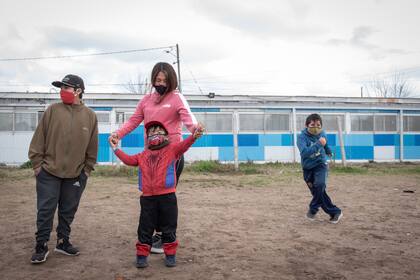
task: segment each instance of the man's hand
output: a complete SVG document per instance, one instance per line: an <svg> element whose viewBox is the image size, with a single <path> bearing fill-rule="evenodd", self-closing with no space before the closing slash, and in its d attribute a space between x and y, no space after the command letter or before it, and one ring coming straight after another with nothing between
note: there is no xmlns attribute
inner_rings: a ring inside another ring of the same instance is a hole
<svg viewBox="0 0 420 280"><path fill-rule="evenodd" d="M318 139L320 140L319 141L322 146L325 146L327 142L326 138L322 137Z"/></svg>
<svg viewBox="0 0 420 280"><path fill-rule="evenodd" d="M197 139L202 136L205 130L204 126L200 123L198 123L197 127L193 134L194 139Z"/></svg>
<svg viewBox="0 0 420 280"><path fill-rule="evenodd" d="M41 171L41 167L42 168L40 165L39 167L34 169L34 173L35 177L38 176Z"/></svg>
<svg viewBox="0 0 420 280"><path fill-rule="evenodd" d="M117 134L118 133L113 132L113 134L112 132L108 139L109 142L112 147L115 147L118 145L120 139L119 138ZM114 143L114 146L113 145Z"/></svg>

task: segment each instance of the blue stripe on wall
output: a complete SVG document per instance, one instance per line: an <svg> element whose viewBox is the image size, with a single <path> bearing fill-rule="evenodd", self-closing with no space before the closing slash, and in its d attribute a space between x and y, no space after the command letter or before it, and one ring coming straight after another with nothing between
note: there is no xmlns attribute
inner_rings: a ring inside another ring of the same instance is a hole
<svg viewBox="0 0 420 280"><path fill-rule="evenodd" d="M143 147L144 145L144 139L142 134L128 134L122 139L121 144L122 147Z"/></svg>
<svg viewBox="0 0 420 280"><path fill-rule="evenodd" d="M420 135L412 134L405 134L403 140L404 138L404 146L420 146Z"/></svg>
<svg viewBox="0 0 420 280"><path fill-rule="evenodd" d="M239 147L238 150L238 157L239 161L263 161L265 160L265 156L264 147Z"/></svg>
<svg viewBox="0 0 420 280"><path fill-rule="evenodd" d="M220 147L219 150L219 160L222 161L234 161L234 148L232 147Z"/></svg>
<svg viewBox="0 0 420 280"><path fill-rule="evenodd" d="M282 146L293 146L293 134L282 134Z"/></svg>
<svg viewBox="0 0 420 280"><path fill-rule="evenodd" d="M280 134L260 134L259 137L259 142L261 146L282 146L282 135Z"/></svg>
<svg viewBox="0 0 420 280"><path fill-rule="evenodd" d="M403 155L404 159L420 159L420 147L418 146L406 146L408 147L404 147L404 150Z"/></svg>
<svg viewBox="0 0 420 280"><path fill-rule="evenodd" d="M390 146L399 145L399 135L395 134L375 134L374 137L374 146Z"/></svg>
<svg viewBox="0 0 420 280"><path fill-rule="evenodd" d="M225 134L210 134L208 135L204 135L195 142L192 147L233 147L233 135ZM185 140L189 135L185 134L186 135L182 135Z"/></svg>
<svg viewBox="0 0 420 280"><path fill-rule="evenodd" d="M345 146L346 159L351 160L373 160L374 158L374 147L372 146ZM335 159L340 160L341 160L341 154L340 147L338 146L331 147L335 155Z"/></svg>
<svg viewBox="0 0 420 280"><path fill-rule="evenodd" d="M190 108L191 110L191 112L220 112L220 108Z"/></svg>
<svg viewBox="0 0 420 280"><path fill-rule="evenodd" d="M259 146L259 135L257 134L238 134L238 146Z"/></svg>
<svg viewBox="0 0 420 280"><path fill-rule="evenodd" d="M327 142L329 146L334 146L338 145L336 143L336 134L327 134Z"/></svg>
<svg viewBox="0 0 420 280"><path fill-rule="evenodd" d="M345 146L373 146L374 142L373 138L373 134L346 134L348 135L343 135L344 143Z"/></svg>
<svg viewBox="0 0 420 280"><path fill-rule="evenodd" d="M90 107L92 110L97 111L112 111L112 107Z"/></svg>

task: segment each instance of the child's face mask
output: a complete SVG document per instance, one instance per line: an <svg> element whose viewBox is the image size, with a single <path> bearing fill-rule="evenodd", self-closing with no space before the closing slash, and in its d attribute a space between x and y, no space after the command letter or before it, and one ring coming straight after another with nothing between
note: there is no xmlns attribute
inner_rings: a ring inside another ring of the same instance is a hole
<svg viewBox="0 0 420 280"><path fill-rule="evenodd" d="M155 134L155 135L148 136L147 141L148 139L148 146L158 146L164 143L167 139L166 135L159 134Z"/></svg>
<svg viewBox="0 0 420 280"><path fill-rule="evenodd" d="M308 132L313 135L319 135L322 131L322 127L308 127Z"/></svg>

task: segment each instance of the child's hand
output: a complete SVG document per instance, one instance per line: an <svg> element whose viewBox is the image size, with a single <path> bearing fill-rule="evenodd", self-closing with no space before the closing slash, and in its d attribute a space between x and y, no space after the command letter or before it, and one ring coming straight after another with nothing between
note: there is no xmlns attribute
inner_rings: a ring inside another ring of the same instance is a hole
<svg viewBox="0 0 420 280"><path fill-rule="evenodd" d="M322 146L325 146L327 142L326 138L322 137L318 139L320 140L319 141Z"/></svg>
<svg viewBox="0 0 420 280"><path fill-rule="evenodd" d="M118 133L112 132L108 139L108 140L111 146L113 147L112 144L118 145L119 139L119 138L117 134Z"/></svg>
<svg viewBox="0 0 420 280"><path fill-rule="evenodd" d="M195 130L193 135L194 139L197 139L202 136L205 130L204 126L200 123L198 123L196 130Z"/></svg>
<svg viewBox="0 0 420 280"><path fill-rule="evenodd" d="M109 139L109 143L113 150L114 149L117 147L118 141L114 141L110 138L113 136L110 136Z"/></svg>

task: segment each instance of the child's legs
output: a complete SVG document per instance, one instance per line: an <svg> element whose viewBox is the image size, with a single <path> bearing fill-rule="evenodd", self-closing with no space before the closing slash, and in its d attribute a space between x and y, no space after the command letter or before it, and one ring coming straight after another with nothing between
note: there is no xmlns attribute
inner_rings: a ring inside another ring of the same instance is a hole
<svg viewBox="0 0 420 280"><path fill-rule="evenodd" d="M328 169L327 165L323 165L318 168L316 168L314 173L315 183L319 188L319 192L320 205L325 212L331 216L337 213L341 212L341 210L333 204L330 198L326 192L326 182L328 174Z"/></svg>
<svg viewBox="0 0 420 280"><path fill-rule="evenodd" d="M314 175L315 174L314 169L307 170L303 170L304 179L313 197L309 204L309 208L312 214L317 214L318 210L321 205L320 200L320 195L317 188L315 188L314 183L315 180Z"/></svg>
<svg viewBox="0 0 420 280"><path fill-rule="evenodd" d="M182 155L179 160L176 161L176 176L177 180L176 182L176 186L178 185L180 176L182 173L184 166L184 155ZM156 229L156 233L160 233L162 232L158 225L158 227Z"/></svg>
<svg viewBox="0 0 420 280"><path fill-rule="evenodd" d="M150 252L150 249L152 245L152 236L158 220L158 201L156 197L150 196L140 196L140 202L141 210L140 214L138 230L138 242L136 246L137 248L137 255L148 256Z"/></svg>
<svg viewBox="0 0 420 280"><path fill-rule="evenodd" d="M176 238L177 220L178 216L177 199L175 193L168 194L159 196L159 214L158 221L159 227L162 231L162 236L163 248L166 255L175 255L178 244Z"/></svg>

